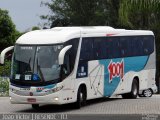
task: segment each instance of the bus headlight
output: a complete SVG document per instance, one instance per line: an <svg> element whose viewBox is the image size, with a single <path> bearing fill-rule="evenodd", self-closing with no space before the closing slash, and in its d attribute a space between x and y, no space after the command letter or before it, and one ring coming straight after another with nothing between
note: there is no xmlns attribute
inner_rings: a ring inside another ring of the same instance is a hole
<svg viewBox="0 0 160 120"><path fill-rule="evenodd" d="M61 90L63 87L64 86L58 86L60 87L56 87L51 90L52 92L56 92Z"/></svg>
<svg viewBox="0 0 160 120"><path fill-rule="evenodd" d="M19 91L13 88L10 88L10 91L14 93L17 93Z"/></svg>
<svg viewBox="0 0 160 120"><path fill-rule="evenodd" d="M54 100L57 101L60 99L57 97L55 97Z"/></svg>

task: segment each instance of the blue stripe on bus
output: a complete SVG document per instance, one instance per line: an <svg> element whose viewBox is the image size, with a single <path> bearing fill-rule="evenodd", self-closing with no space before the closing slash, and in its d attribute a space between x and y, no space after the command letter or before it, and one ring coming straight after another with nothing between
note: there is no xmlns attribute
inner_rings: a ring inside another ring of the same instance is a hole
<svg viewBox="0 0 160 120"><path fill-rule="evenodd" d="M52 85L42 86L33 86L34 87L38 88L39 87L40 88L49 89L53 88L58 84L50 84ZM32 86L25 86L18 85L11 83L11 85L16 87L23 88L31 88Z"/></svg>
<svg viewBox="0 0 160 120"><path fill-rule="evenodd" d="M119 65L123 63L124 65L124 74L130 71L134 71L137 72L143 70L148 60L148 56L138 56L140 57L135 57L121 58L113 59L99 60L99 63L104 66L104 96L111 96L114 92L118 86L118 85L120 82L121 78L121 74L120 74L116 76L111 76L111 73L109 71L109 67L111 64L111 67L115 66L115 64L119 64L117 65L121 66ZM111 69L114 71L115 73L115 69ZM119 66L118 69L120 68Z"/></svg>
<svg viewBox="0 0 160 120"><path fill-rule="evenodd" d="M21 88L30 88L32 86L24 86L18 85L11 83L10 84L10 85Z"/></svg>

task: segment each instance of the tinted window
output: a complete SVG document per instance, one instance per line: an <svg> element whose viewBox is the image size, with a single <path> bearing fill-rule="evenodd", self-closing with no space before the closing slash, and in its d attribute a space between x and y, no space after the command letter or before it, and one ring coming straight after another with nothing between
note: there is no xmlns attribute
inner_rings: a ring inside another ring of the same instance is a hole
<svg viewBox="0 0 160 120"><path fill-rule="evenodd" d="M131 42L130 44L131 40L131 38L127 37L120 37L119 42L120 46L119 44L120 56L118 57L121 57L130 56L131 52L131 48L130 50L131 46Z"/></svg>
<svg viewBox="0 0 160 120"><path fill-rule="evenodd" d="M131 56L139 56L144 55L143 50L143 41L142 37L133 37L131 40L132 45L131 49L133 50L130 55Z"/></svg>
<svg viewBox="0 0 160 120"><path fill-rule="evenodd" d="M120 46L119 39L118 37L114 37L112 38L107 38L107 45L108 51L110 51L108 54L107 52L108 56L109 57L105 57L109 59L112 58L117 58L121 56Z"/></svg>
<svg viewBox="0 0 160 120"><path fill-rule="evenodd" d="M102 59L106 57L106 37L98 37L100 38L94 38L93 41L94 57L94 59Z"/></svg>
<svg viewBox="0 0 160 120"><path fill-rule="evenodd" d="M119 58L126 57L139 56L143 56L151 54L154 50L154 37L152 36L120 36L118 37L97 37L87 38L83 38L82 42L80 58L82 60L91 60L106 59Z"/></svg>
<svg viewBox="0 0 160 120"><path fill-rule="evenodd" d="M80 56L80 60L92 60L93 58L93 38L83 38L82 40L81 49Z"/></svg>
<svg viewBox="0 0 160 120"><path fill-rule="evenodd" d="M67 52L66 56L67 56L69 57L65 59L69 59L68 60L70 64L69 63L69 68L70 70L68 71L72 72L73 69L75 64L76 54L77 56L77 51L79 43L79 38L76 38L72 39L66 42L65 45L67 46L68 45L72 45L71 49Z"/></svg>
<svg viewBox="0 0 160 120"><path fill-rule="evenodd" d="M154 37L152 36L123 36L119 37L109 37L107 38L107 42L110 47L110 51L111 51L109 57L106 58L115 58L126 57L139 56L143 56L151 54L154 50ZM115 44L111 45L110 46L111 42L110 44L111 41Z"/></svg>
<svg viewBox="0 0 160 120"><path fill-rule="evenodd" d="M144 51L143 50L144 54L151 54L154 50L154 37L152 36L144 36L143 39L144 40L143 43L143 49Z"/></svg>

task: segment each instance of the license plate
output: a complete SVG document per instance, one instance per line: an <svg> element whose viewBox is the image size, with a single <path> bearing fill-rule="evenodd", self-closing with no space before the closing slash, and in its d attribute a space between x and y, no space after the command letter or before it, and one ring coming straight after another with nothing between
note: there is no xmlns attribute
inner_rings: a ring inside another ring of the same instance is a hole
<svg viewBox="0 0 160 120"><path fill-rule="evenodd" d="M25 75L25 80L31 80L31 75Z"/></svg>
<svg viewBox="0 0 160 120"><path fill-rule="evenodd" d="M34 98L28 98L27 101L30 102L35 103L36 101L36 99Z"/></svg>

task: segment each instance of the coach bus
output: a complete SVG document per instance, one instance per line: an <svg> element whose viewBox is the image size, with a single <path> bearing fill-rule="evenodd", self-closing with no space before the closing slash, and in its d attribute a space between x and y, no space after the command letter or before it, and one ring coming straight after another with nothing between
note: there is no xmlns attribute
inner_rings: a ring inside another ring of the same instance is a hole
<svg viewBox="0 0 160 120"><path fill-rule="evenodd" d="M12 59L9 93L11 103L18 104L31 104L33 108L37 109L42 104L61 104L74 103L77 109L86 104L86 100L104 97L111 97L115 95L122 95L123 98L130 98L135 99L138 95L142 96L150 96L158 90L155 84L156 61L155 58L155 43L153 31L141 30L133 30L117 29L107 26L94 26L92 27L56 27L52 29L31 31L23 35L16 41L15 45L7 48L2 51L0 60L1 64L4 64L5 54L14 48Z"/></svg>

